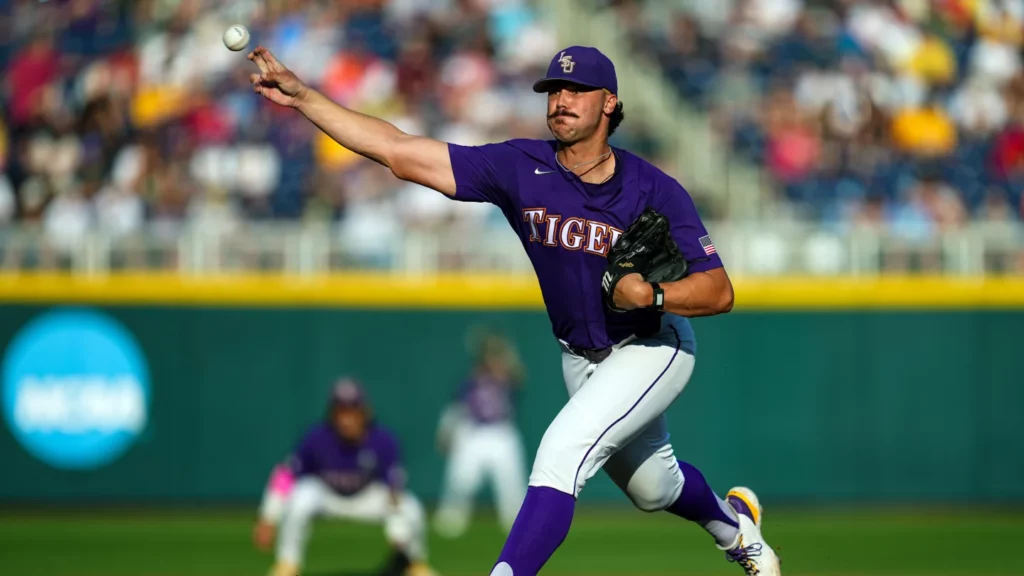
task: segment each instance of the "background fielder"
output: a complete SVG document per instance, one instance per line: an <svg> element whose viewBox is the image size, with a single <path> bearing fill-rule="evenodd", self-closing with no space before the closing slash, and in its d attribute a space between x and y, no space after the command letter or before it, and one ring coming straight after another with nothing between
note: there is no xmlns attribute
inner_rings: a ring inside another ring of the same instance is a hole
<svg viewBox="0 0 1024 576"><path fill-rule="evenodd" d="M343 377L333 388L326 422L315 425L310 429L288 461L274 469L264 493L254 537L259 548L269 548L277 536L276 563L271 576L295 576L300 573L313 522L317 516L383 524L388 542L396 550L382 576L430 576L433 572L426 566L427 548L424 511L417 497L405 489L406 475L401 462L398 442L388 430L374 422L362 388L356 381Z"/></svg>
<svg viewBox="0 0 1024 576"><path fill-rule="evenodd" d="M490 482L495 498L499 521L506 532L510 530L526 492L526 478L522 440L514 420L513 395L523 381L524 371L515 349L509 341L494 333L474 335L477 359L473 372L460 387L457 399L444 413L439 430L439 442L448 459L442 495L435 518L435 527L441 535L454 538L463 535L469 524L475 496L486 480Z"/></svg>
<svg viewBox="0 0 1024 576"><path fill-rule="evenodd" d="M690 196L681 185L645 160L608 144L608 136L623 119L614 64L594 47L570 46L552 57L547 76L536 83L533 90L547 94L547 122L554 141L519 139L481 146L461 146L405 133L386 121L348 110L305 85L262 46L248 55L261 71L251 76L254 91L280 105L295 107L339 144L389 168L395 176L438 190L456 200L493 203L500 208L522 242L536 273L555 337L563 346L563 374L571 398L545 432L532 469L528 491L506 543L491 572L492 576L534 576L568 535L580 489L602 467L639 508L650 511L665 510L705 527L730 561L738 562L749 575L773 576L780 573L778 559L761 534L762 510L749 488L730 489L726 501L718 497L694 466L676 459L666 433L663 413L686 386L695 363L696 345L687 317L720 314L732 309L733 288ZM671 221L671 237L690 264L691 275L656 287L638 274L622 276L611 299L620 314L607 307L601 285L609 248L648 206Z"/></svg>

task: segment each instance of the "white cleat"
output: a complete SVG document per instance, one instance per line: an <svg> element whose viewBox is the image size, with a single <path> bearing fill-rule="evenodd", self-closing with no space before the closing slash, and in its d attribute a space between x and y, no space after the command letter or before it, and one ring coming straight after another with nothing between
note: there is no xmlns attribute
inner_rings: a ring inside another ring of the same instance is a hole
<svg viewBox="0 0 1024 576"><path fill-rule="evenodd" d="M727 561L739 563L748 576L781 576L780 560L774 551L765 541L760 529L763 512L756 495L750 489L743 487L734 487L727 493L726 500L736 512L739 520L739 533L736 541L732 546L720 549L725 550Z"/></svg>

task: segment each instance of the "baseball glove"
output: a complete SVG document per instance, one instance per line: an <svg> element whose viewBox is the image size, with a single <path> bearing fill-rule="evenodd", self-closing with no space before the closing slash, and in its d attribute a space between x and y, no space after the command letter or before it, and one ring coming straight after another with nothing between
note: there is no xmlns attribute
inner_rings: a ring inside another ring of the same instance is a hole
<svg viewBox="0 0 1024 576"><path fill-rule="evenodd" d="M671 236L669 223L667 218L649 206L623 233L609 250L607 266L602 279L602 288L605 301L609 308L617 312L625 311L615 306L613 297L617 283L622 277L632 273L640 273L647 282L671 282L685 277L688 269L688 264Z"/></svg>

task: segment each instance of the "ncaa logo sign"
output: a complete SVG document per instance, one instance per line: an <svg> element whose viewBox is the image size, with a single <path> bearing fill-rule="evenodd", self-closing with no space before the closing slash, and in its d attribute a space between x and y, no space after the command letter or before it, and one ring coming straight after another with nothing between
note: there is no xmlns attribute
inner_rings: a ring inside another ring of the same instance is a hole
<svg viewBox="0 0 1024 576"><path fill-rule="evenodd" d="M143 355L133 336L121 325L111 318L91 310L67 309L45 314L28 323L13 339L6 352L3 365L3 415L14 436L29 453L53 467L63 469L95 469L113 462L128 450L146 426L149 394L148 371Z"/></svg>

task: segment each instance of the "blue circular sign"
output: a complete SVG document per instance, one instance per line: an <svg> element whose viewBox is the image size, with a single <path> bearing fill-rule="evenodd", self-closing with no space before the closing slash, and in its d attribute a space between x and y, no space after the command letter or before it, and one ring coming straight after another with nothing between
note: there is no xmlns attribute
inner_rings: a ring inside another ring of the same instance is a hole
<svg viewBox="0 0 1024 576"><path fill-rule="evenodd" d="M29 453L57 469L95 469L113 462L129 449L147 425L149 398L149 376L144 356L131 333L115 320L96 311L84 309L63 309L44 314L31 321L13 338L5 354L3 368L3 415L14 436Z"/></svg>

